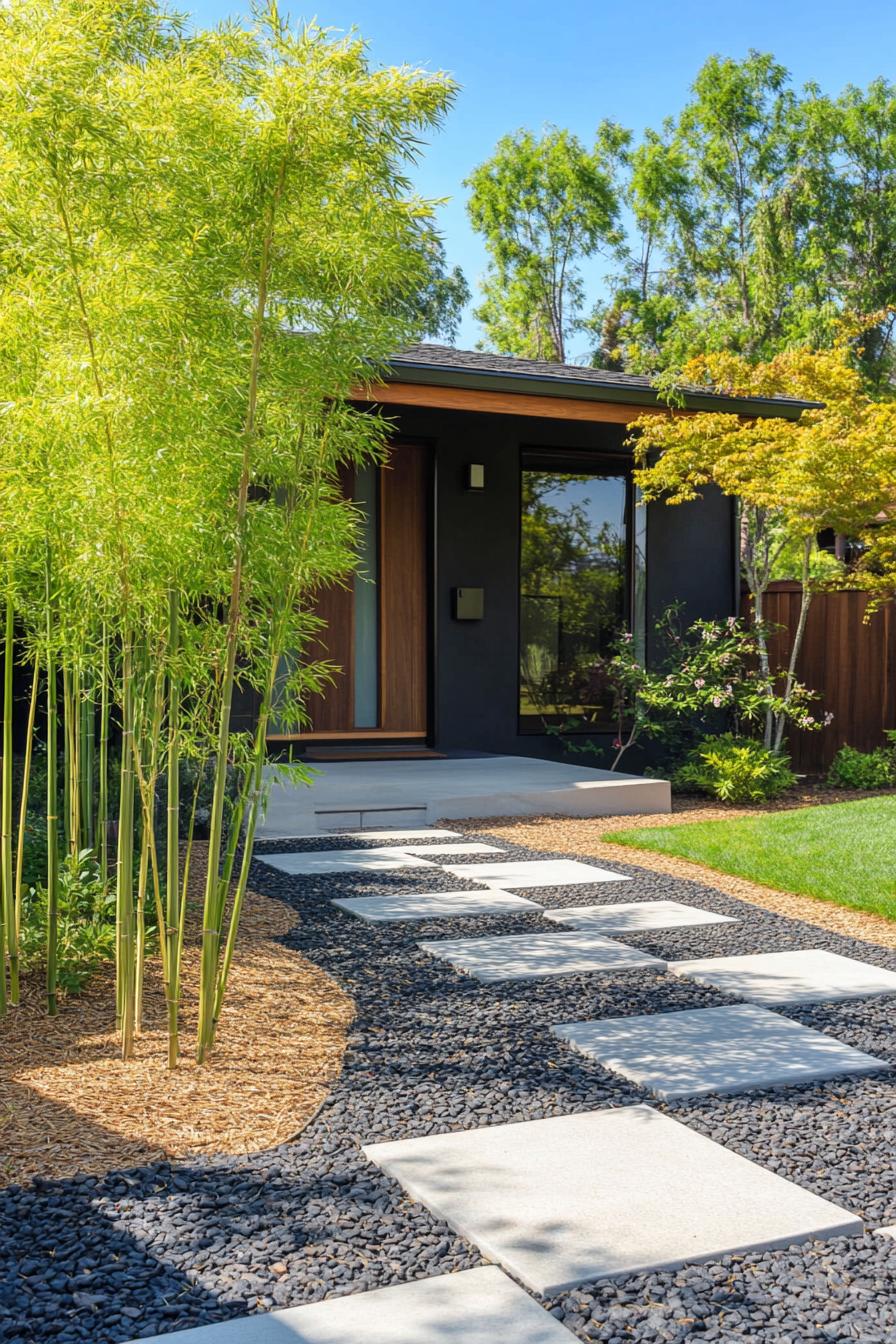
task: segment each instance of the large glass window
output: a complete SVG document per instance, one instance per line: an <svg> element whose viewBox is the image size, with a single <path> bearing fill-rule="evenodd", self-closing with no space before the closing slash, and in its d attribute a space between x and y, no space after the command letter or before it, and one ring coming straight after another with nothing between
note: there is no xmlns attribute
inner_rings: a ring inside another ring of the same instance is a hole
<svg viewBox="0 0 896 1344"><path fill-rule="evenodd" d="M520 634L520 730L538 732L551 724L577 719L582 730L608 725L609 701L600 671L600 660L628 619L630 588L630 479L627 471L606 459L529 456L523 458L521 503Z"/></svg>

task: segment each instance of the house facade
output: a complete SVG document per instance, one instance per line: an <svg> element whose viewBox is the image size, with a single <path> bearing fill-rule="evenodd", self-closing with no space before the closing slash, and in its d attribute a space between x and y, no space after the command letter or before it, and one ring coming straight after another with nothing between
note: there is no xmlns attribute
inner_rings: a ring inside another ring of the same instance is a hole
<svg viewBox="0 0 896 1344"><path fill-rule="evenodd" d="M615 736L598 662L621 628L628 628L649 661L653 623L672 602L681 603L687 619L723 617L739 610L739 583L732 502L712 490L690 505L636 504L627 426L647 410L686 415L721 409L749 416L799 416L801 403L777 399L737 399L694 393L672 413L646 378L421 344L396 358L386 381L359 393L359 402L377 406L394 424L389 461L346 476L345 488L364 514L361 565L352 586L323 593L318 610L326 623L317 652L343 669L332 688L309 704L310 725L298 735L271 731L270 748L319 759L350 753L491 753L558 758L564 748L551 728L561 725L608 747Z"/></svg>

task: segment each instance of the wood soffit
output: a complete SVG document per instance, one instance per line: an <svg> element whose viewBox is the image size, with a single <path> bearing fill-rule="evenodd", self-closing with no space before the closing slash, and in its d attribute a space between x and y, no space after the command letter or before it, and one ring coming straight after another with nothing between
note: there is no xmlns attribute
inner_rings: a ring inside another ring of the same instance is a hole
<svg viewBox="0 0 896 1344"><path fill-rule="evenodd" d="M456 411L476 411L485 413L627 425L644 414L698 415L695 410L629 404L621 402L524 393L423 384L396 380L355 389L353 400L381 405L404 405Z"/></svg>

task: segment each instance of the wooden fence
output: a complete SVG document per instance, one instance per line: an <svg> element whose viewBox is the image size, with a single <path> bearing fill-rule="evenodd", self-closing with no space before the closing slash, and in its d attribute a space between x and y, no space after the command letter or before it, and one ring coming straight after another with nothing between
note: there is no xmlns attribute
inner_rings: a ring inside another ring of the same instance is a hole
<svg viewBox="0 0 896 1344"><path fill-rule="evenodd" d="M812 601L797 673L805 685L821 693L819 713L831 712L835 716L830 726L818 732L799 731L791 734L790 745L795 770L814 774L825 769L843 742L865 751L882 744L884 729L896 728L896 608L892 604L865 620L868 595L855 591L835 591L816 595ZM799 583L778 582L771 585L766 600L766 620L780 628L772 643L773 660L784 665L789 652L791 631L796 628L801 590ZM750 601L744 596L742 612L748 614Z"/></svg>

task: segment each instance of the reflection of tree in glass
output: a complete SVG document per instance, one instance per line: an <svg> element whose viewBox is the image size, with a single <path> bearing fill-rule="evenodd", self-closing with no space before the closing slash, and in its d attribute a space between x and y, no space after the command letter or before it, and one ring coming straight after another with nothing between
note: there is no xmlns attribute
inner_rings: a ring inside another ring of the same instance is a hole
<svg viewBox="0 0 896 1344"><path fill-rule="evenodd" d="M626 539L625 532L625 478L528 470L523 472L521 572L521 714L553 715L572 712L594 717L601 713L604 698L595 670L599 654L606 650L620 629L624 614Z"/></svg>

